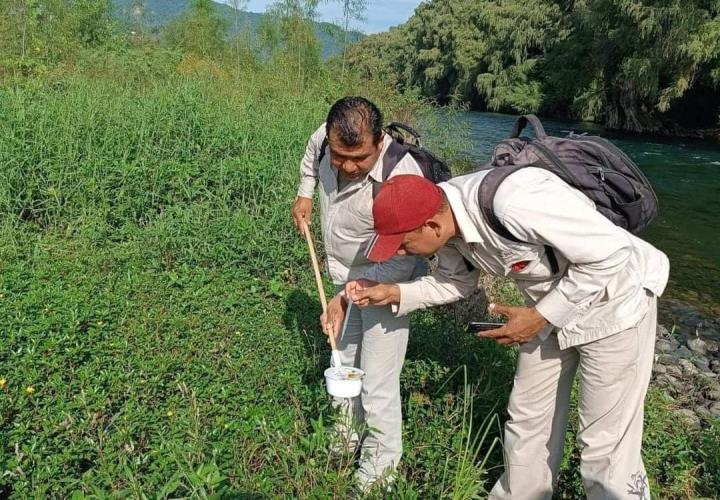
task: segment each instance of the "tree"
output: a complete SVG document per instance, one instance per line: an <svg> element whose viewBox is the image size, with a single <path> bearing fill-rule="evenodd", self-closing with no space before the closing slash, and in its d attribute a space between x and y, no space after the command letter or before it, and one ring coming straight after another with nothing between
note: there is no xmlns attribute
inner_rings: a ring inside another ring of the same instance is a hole
<svg viewBox="0 0 720 500"><path fill-rule="evenodd" d="M272 43L272 51L280 50L280 55L290 67L291 71L297 75L297 81L302 89L304 85L306 75L316 72L320 64L320 44L314 30L314 22L317 16L316 8L319 0L282 0L274 3L268 11L267 22L261 30L261 35L267 47ZM273 22L275 26L268 25Z"/></svg>
<svg viewBox="0 0 720 500"><path fill-rule="evenodd" d="M225 50L227 25L225 21L217 12L213 0L191 0L189 11L178 19L168 24L164 31L164 40L170 45L184 51L196 53L203 56L218 57L222 55Z"/></svg>
<svg viewBox="0 0 720 500"><path fill-rule="evenodd" d="M229 4L234 10L232 43L234 59L236 64L236 69L239 71L241 67L242 56L246 48L247 39L242 36L241 32L246 30L241 30L241 17L247 6L248 0L229 0Z"/></svg>
<svg viewBox="0 0 720 500"><path fill-rule="evenodd" d="M720 108L720 5L716 0L526 0L432 0L420 4L409 21L396 30L368 38L350 50L348 61L361 71L386 71L401 88L416 89L437 101L469 103L477 109L518 112L535 112L599 121L611 128L633 131L668 132L687 126L717 127Z"/></svg>
<svg viewBox="0 0 720 500"><path fill-rule="evenodd" d="M342 67L341 74L344 79L350 26L351 21L365 21L365 16L364 15L368 6L368 0L337 0L342 4L343 12L343 44Z"/></svg>
<svg viewBox="0 0 720 500"><path fill-rule="evenodd" d="M99 46L108 42L114 36L114 25L110 15L110 0L6 0L0 3L0 55L24 71L36 67L60 61L82 48Z"/></svg>

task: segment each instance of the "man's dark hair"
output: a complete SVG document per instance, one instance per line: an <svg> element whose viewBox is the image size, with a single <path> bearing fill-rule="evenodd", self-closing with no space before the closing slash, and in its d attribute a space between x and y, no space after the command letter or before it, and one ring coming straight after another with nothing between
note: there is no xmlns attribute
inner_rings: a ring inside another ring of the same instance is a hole
<svg viewBox="0 0 720 500"><path fill-rule="evenodd" d="M330 109L326 121L326 132L329 137L332 130L344 145L350 147L355 147L362 144L364 132L369 131L373 134L374 143L378 143L382 135L382 127L383 119L382 114L376 105L363 97L353 96L347 96L334 103Z"/></svg>

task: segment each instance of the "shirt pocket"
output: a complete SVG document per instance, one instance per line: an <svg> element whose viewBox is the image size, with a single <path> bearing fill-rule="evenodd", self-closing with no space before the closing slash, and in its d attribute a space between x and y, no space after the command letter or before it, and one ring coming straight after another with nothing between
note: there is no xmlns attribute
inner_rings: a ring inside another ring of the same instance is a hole
<svg viewBox="0 0 720 500"><path fill-rule="evenodd" d="M558 278L561 273L562 269L556 252L554 252L556 261L553 263L545 247L540 246L536 246L525 251L515 252L508 252L504 255L505 267L507 276L520 282L524 281L533 282L553 281Z"/></svg>
<svg viewBox="0 0 720 500"><path fill-rule="evenodd" d="M339 236L346 240L351 241L359 245L368 243L374 234L374 222L372 214L372 197L365 186L346 198L338 201L337 213L331 230L337 232Z"/></svg>

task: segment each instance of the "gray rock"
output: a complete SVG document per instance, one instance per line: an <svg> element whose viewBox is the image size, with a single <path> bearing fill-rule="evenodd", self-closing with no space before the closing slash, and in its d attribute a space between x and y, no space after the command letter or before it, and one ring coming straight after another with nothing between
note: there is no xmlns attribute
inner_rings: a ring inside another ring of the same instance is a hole
<svg viewBox="0 0 720 500"><path fill-rule="evenodd" d="M701 428L701 421L697 414L692 410L686 408L684 409L677 410L677 414L684 418L688 424L692 428L697 429Z"/></svg>
<svg viewBox="0 0 720 500"><path fill-rule="evenodd" d="M706 348L708 353L712 355L716 355L720 354L720 342L713 340L706 340Z"/></svg>
<svg viewBox="0 0 720 500"><path fill-rule="evenodd" d="M665 389L670 392L671 395L682 394L685 392L686 388L682 382L668 374L662 374L657 377L656 381L656 385Z"/></svg>
<svg viewBox="0 0 720 500"><path fill-rule="evenodd" d="M703 318L698 312L694 311L688 311L682 319L682 323L687 326L693 329L702 328L703 324Z"/></svg>
<svg viewBox="0 0 720 500"><path fill-rule="evenodd" d="M709 409L704 407L705 406L699 406L695 408L694 407L694 412L700 417L705 420L709 420L713 418L713 416Z"/></svg>
<svg viewBox="0 0 720 500"><path fill-rule="evenodd" d="M706 394L706 399L707 399L720 402L720 387L716 388L714 388L707 391Z"/></svg>
<svg viewBox="0 0 720 500"><path fill-rule="evenodd" d="M688 340L687 344L690 350L700 355L704 356L707 352L707 347L705 341L699 338L695 337Z"/></svg>
<svg viewBox="0 0 720 500"><path fill-rule="evenodd" d="M706 372L710 371L709 365L709 361L704 357L699 357L692 360L693 364L702 372Z"/></svg>
<svg viewBox="0 0 720 500"><path fill-rule="evenodd" d="M692 376L698 373L699 371L691 361L687 359L680 359L678 364L682 369L683 373L688 376Z"/></svg>
<svg viewBox="0 0 720 500"><path fill-rule="evenodd" d="M715 402L711 404L709 408L709 412L714 416L712 417L720 417L720 402Z"/></svg>
<svg viewBox="0 0 720 500"><path fill-rule="evenodd" d="M679 365L667 365L667 367L666 371L668 375L673 377L676 378L681 378L683 375L683 370L681 366Z"/></svg>
<svg viewBox="0 0 720 500"><path fill-rule="evenodd" d="M657 340L655 346L655 353L670 353L674 351L679 347L679 343L676 339L672 338L663 338Z"/></svg>
<svg viewBox="0 0 720 500"><path fill-rule="evenodd" d="M711 360L709 364L710 370L716 373L720 374L720 360Z"/></svg>
<svg viewBox="0 0 720 500"><path fill-rule="evenodd" d="M677 363L677 359L675 358L670 354L662 354L657 357L657 362L658 364L669 365L674 365Z"/></svg>
<svg viewBox="0 0 720 500"><path fill-rule="evenodd" d="M710 371L701 371L697 376L699 383L704 387L715 387L720 379L717 374Z"/></svg>
<svg viewBox="0 0 720 500"><path fill-rule="evenodd" d="M667 372L667 368L665 365L659 364L655 364L652 369L652 372L657 375L664 374Z"/></svg>
<svg viewBox="0 0 720 500"><path fill-rule="evenodd" d="M657 329L657 336L660 340L661 337L662 339L670 337L670 333L666 327L660 324L658 324Z"/></svg>
<svg viewBox="0 0 720 500"><path fill-rule="evenodd" d="M671 354L674 357L680 359L687 359L692 358L693 354L688 348L684 346L680 346L678 349Z"/></svg>
<svg viewBox="0 0 720 500"><path fill-rule="evenodd" d="M710 339L716 341L720 341L720 327L716 328L707 328L703 329L702 334L705 339Z"/></svg>

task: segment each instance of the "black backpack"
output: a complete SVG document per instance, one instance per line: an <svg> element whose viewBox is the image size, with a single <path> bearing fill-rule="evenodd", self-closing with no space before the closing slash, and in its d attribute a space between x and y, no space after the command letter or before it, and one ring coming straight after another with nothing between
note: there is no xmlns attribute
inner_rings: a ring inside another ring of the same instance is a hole
<svg viewBox="0 0 720 500"><path fill-rule="evenodd" d="M383 158L382 181L387 180L393 170L406 154L410 154L420 167L424 177L436 184L450 179L452 175L449 166L430 151L422 146L420 135L411 127L405 124L397 122L392 122L383 130L390 135L393 140L387 149ZM322 143L318 162L322 161L326 154L328 146L327 136ZM373 198L377 196L382 183L374 183L373 188Z"/></svg>
<svg viewBox="0 0 720 500"><path fill-rule="evenodd" d="M617 147L607 140L600 137L570 133L567 137L561 138L547 135L539 119L533 114L519 117L509 138L500 142L495 148L490 165L482 169L490 169L481 183L478 194L480 207L485 219L493 230L502 236L513 241L519 241L500 223L493 210L494 196L499 186L505 178L518 170L528 167L541 167L554 173L571 186L581 191L594 202L597 210L615 224L633 233L638 233L648 226L656 216L658 208L658 199L649 181L633 161ZM536 139L519 136L528 122L534 127Z"/></svg>

